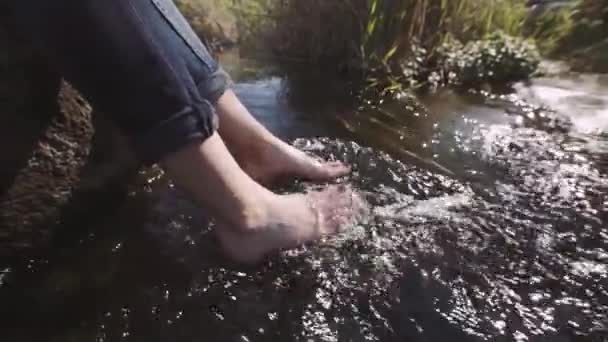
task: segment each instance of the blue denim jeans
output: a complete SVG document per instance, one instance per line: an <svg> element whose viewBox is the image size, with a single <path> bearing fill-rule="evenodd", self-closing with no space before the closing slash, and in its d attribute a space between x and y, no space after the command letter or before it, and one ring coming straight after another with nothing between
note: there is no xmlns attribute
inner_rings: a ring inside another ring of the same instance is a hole
<svg viewBox="0 0 608 342"><path fill-rule="evenodd" d="M121 129L130 140L139 157L146 163L154 163L192 141L206 139L217 129L218 119L213 105L230 84L230 79L210 54L171 0L17 0L17 20L24 30L29 31L33 40L63 76L83 94L92 105L110 117Z"/></svg>

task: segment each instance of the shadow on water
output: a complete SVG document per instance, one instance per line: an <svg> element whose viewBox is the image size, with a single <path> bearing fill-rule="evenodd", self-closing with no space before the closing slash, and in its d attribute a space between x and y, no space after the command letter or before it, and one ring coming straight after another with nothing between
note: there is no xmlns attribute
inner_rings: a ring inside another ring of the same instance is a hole
<svg viewBox="0 0 608 342"><path fill-rule="evenodd" d="M532 101L530 93L548 94L534 84L519 87L515 95L495 96L444 91L422 100L424 107L405 99L351 111L335 104L315 109L310 105L295 109L285 101L285 83L279 78L261 76L242 64L235 89L256 116L276 133L310 153L352 164L355 172L342 182L349 182L363 193L373 211L366 220L335 238L274 256L259 268L242 268L223 259L205 214L156 170L143 171L120 210L88 225L89 236L68 237L50 257L6 270L0 277L2 338L11 341L49 340L56 341L298 341L602 341L608 338L608 187L606 134L579 129L576 118L589 112L572 113L563 106L554 111L522 101L522 97ZM312 188L318 186L299 182L282 191Z"/></svg>

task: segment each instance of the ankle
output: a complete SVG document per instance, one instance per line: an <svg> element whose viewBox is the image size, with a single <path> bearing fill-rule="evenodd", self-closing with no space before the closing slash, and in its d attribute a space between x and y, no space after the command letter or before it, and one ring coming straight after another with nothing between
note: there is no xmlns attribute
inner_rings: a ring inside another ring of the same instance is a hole
<svg viewBox="0 0 608 342"><path fill-rule="evenodd" d="M267 194L263 194L244 203L243 207L238 212L232 219L231 222L235 232L241 234L250 234L258 232L268 225L271 209L272 197L279 196L270 192Z"/></svg>

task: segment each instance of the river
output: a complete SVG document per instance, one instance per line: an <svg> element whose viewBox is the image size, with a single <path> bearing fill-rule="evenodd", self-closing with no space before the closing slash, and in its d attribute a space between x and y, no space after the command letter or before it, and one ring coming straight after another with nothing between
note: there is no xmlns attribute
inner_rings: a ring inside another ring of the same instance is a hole
<svg viewBox="0 0 608 342"><path fill-rule="evenodd" d="M499 96L476 92L441 91L421 99L425 106L415 106L406 98L353 111L326 101L309 100L297 93L301 105L293 107L287 99L289 91L281 78L268 76L230 54L223 60L236 81L235 90L252 112L275 133L313 154L353 164L354 173L343 181L360 190L372 209L368 218L337 237L277 255L258 267L241 267L222 258L205 215L157 171L143 171L120 210L85 228L90 234L59 245L52 256L0 272L2 340L9 341L503 341L603 341L608 339L608 76L571 74L517 85L513 94ZM319 186L298 182L277 191L294 191Z"/></svg>

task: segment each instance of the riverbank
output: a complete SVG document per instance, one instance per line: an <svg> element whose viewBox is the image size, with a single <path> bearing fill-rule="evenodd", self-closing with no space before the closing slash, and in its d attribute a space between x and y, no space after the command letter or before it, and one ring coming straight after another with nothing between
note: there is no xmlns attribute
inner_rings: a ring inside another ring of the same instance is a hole
<svg viewBox="0 0 608 342"><path fill-rule="evenodd" d="M440 87L411 101L406 91L390 99L374 97L365 105L343 106L323 87L333 81L328 75L295 89L293 79L264 76L257 66L244 63L236 56L218 56L235 79L234 90L256 117L276 134L318 158L340 160L353 166L353 173L342 181L361 191L373 209L365 221L323 241L273 255L256 267L237 266L224 258L206 213L159 172L141 172L136 182L118 158L129 149L105 135L101 124L92 121L91 109L73 89L37 68L38 62L0 33L0 54L9 56L0 86L0 98L10 100L2 110L2 164L8 193L0 202L0 244L13 256L0 258L0 316L3 338L12 341L193 341L462 341L606 341L608 233L608 154L606 77L556 72L557 77L515 83L516 92L496 96L484 90ZM471 71L494 72L501 40L462 44L488 63L477 69L477 57L462 65L457 51L449 65ZM100 191L78 193L79 184L107 193L109 178L117 181L120 196L99 197ZM319 186L295 180L275 191L300 193ZM51 236L47 249L33 255L14 253ZM310 74L324 70L313 66L304 69ZM285 93L297 97L300 101L285 101ZM70 204L84 205L87 210L73 210ZM94 153L96 143L107 146ZM362 100L348 93L353 102Z"/></svg>
<svg viewBox="0 0 608 342"><path fill-rule="evenodd" d="M545 1L533 6L530 18L532 33L538 35L538 42L545 55L567 61L570 65L573 71L586 72L597 72L604 73L608 72L608 27L608 2L591 0L579 0L575 1ZM535 33L535 29L541 31Z"/></svg>
<svg viewBox="0 0 608 342"><path fill-rule="evenodd" d="M312 155L346 161L355 169L345 181L361 191L374 208L366 222L349 228L338 237L273 256L257 267L239 267L223 258L204 212L160 174L142 174L143 182L133 185L131 195L119 203L120 209L79 227L92 233L56 248L48 256L0 268L0 316L6 325L2 337L16 341L48 339L59 340L134 341L166 339L178 342L210 339L216 341L444 341L477 342L487 340L518 341L604 341L608 334L604 328L608 289L605 285L608 211L608 173L606 136L579 130L576 119L592 116L587 102L606 109L604 80L573 74L570 79L533 80L531 85L519 84L517 94L499 96L442 89L421 99L428 111L417 111L398 99L359 111L309 100L307 109L296 108L284 99L286 82L278 77L251 77L256 66L233 55L219 55L222 62L235 76L235 91L255 116L281 138L296 139L295 144ZM564 106L557 112L522 100L535 98L541 103L551 98ZM304 191L315 187L305 182L292 182L278 191ZM552 96L561 88L567 96Z"/></svg>
<svg viewBox="0 0 608 342"><path fill-rule="evenodd" d="M486 88L489 84L502 86L530 78L536 73L539 57L566 60L573 70L594 71L599 72L606 71L605 59L607 43L605 39L607 6L591 1L530 2L523 0L493 0L483 3L467 0L446 2L438 0L412 0L404 1L382 0L367 1L349 0L343 3L255 0L246 2L219 0L182 0L186 14L196 22L201 23L199 12L209 12L205 18L212 24L216 15L212 11L218 12L216 26L231 27L241 45L241 51L260 58L269 59L289 78L298 79L297 73L315 73L336 80L343 80L343 85L351 88L348 92L370 92L375 95L385 95L403 90L432 89L447 85L466 88ZM205 36L217 36L213 29L209 29ZM199 25L203 30L214 25Z"/></svg>

